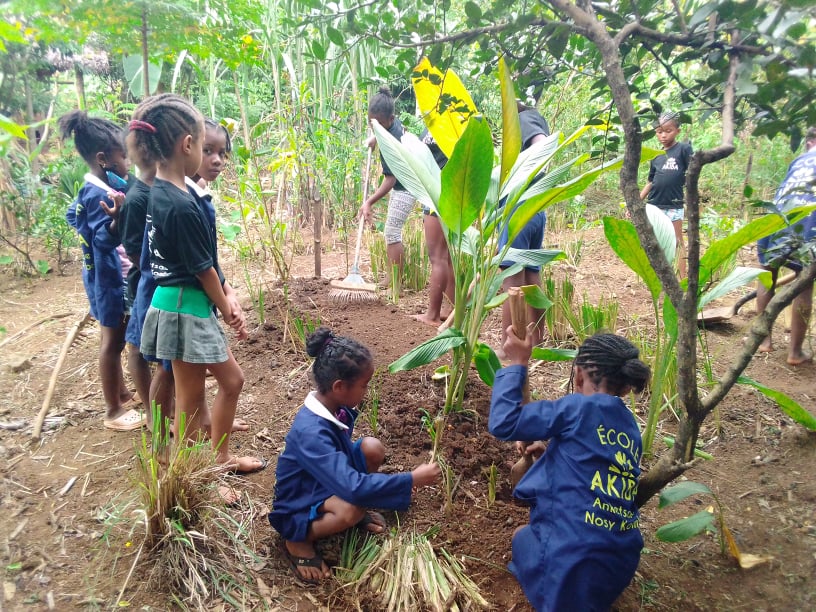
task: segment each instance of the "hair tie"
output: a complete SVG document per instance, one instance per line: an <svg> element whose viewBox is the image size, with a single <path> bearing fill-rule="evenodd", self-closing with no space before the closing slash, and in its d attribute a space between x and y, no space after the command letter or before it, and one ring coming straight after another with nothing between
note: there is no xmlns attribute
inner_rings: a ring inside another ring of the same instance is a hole
<svg viewBox="0 0 816 612"><path fill-rule="evenodd" d="M129 124L129 131L144 131L153 134L157 132L156 128L151 124L147 122L140 120L132 120Z"/></svg>
<svg viewBox="0 0 816 612"><path fill-rule="evenodd" d="M321 350L325 350L326 347L331 343L334 338L333 336L329 336L325 341Z"/></svg>

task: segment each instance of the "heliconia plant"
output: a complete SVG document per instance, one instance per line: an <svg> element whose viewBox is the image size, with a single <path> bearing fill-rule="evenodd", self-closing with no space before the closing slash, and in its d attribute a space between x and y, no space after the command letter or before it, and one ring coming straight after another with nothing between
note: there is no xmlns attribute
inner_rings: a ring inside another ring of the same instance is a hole
<svg viewBox="0 0 816 612"><path fill-rule="evenodd" d="M439 215L456 275L453 325L390 364L390 372L412 369L430 363L449 352L453 353L444 411L461 410L468 370L473 362L482 380L490 386L500 365L494 350L478 338L483 324L490 311L503 303L507 295L500 292L502 281L528 265L546 265L565 256L562 252L543 249L521 250L510 248L509 243L535 214L554 204L580 194L600 175L621 166L622 158L609 159L569 179L571 172L592 159L589 154L582 154L556 165L555 160L564 158L564 151L593 126L584 126L568 137L556 133L521 152L521 136L515 93L509 69L501 58L498 71L502 103L502 136L497 165L490 125L479 113L452 71L442 73L424 60L415 70L413 76L419 105L429 130L450 160L440 172L429 149L414 136L406 133L400 142L374 121L372 126L383 156L399 181L421 202ZM525 287L525 299L537 309L546 309L550 304L539 287ZM509 238L507 246L498 249L499 237L506 228ZM517 263L503 271L499 264L508 258ZM531 185L533 179L540 173L547 174Z"/></svg>

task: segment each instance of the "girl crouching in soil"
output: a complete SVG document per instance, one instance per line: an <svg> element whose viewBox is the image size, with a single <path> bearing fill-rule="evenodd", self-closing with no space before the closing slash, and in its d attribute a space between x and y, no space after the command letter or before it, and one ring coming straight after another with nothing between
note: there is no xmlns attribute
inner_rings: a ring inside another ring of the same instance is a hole
<svg viewBox="0 0 816 612"><path fill-rule="evenodd" d="M290 563L295 577L309 584L315 584L330 575L329 568L314 548L315 541L343 531L353 526L375 533L382 533L386 526L383 515L366 509L374 507L403 511L409 506L413 488L431 484L441 478L438 464L422 464L410 472L391 474L377 473L384 460L386 448L374 437L363 437L352 443L351 435L358 412L354 408L363 398L374 371L371 354L367 348L353 339L334 335L328 328L319 328L307 340L307 354L315 359L312 369L317 390L310 392L296 416L286 437L284 450L278 460L273 505L268 521L283 537L282 552Z"/></svg>
<svg viewBox="0 0 816 612"><path fill-rule="evenodd" d="M512 560L508 566L536 610L608 610L632 579L637 568L643 542L638 526L638 509L635 503L642 446L637 422L621 398L632 391L641 392L650 378L650 370L638 357L638 349L626 339L613 334L599 334L587 339L576 354L570 383L575 392L555 401L537 401L522 405L522 389L532 348L532 339L520 340L509 326L504 349L512 364L497 373L494 385L489 420L490 433L503 440L549 440L549 446L516 485L514 496L530 505L530 523L516 530L512 543Z"/></svg>

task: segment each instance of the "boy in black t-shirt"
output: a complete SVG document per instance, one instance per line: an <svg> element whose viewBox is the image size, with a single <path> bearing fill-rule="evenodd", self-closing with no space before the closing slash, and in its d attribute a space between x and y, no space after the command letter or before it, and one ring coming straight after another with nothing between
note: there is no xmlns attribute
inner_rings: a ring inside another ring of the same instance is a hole
<svg viewBox="0 0 816 612"><path fill-rule="evenodd" d="M678 252L678 267L680 278L686 278L686 264L685 249L682 231L682 224L684 216L684 190L685 176L692 153L691 145L687 143L680 143L676 140L680 131L678 114L673 112L663 112L656 123L656 135L665 152L651 161L647 183L640 194L641 199L648 197L648 202L662 210L671 220L674 227Z"/></svg>

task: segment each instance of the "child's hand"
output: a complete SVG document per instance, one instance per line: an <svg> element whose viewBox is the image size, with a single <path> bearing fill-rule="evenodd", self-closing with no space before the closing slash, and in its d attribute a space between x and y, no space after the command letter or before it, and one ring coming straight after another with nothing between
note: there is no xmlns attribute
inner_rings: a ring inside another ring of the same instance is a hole
<svg viewBox="0 0 816 612"><path fill-rule="evenodd" d="M423 464L415 468L411 473L414 487L426 486L439 481L441 477L441 470L438 464L434 463Z"/></svg>
<svg viewBox="0 0 816 612"><path fill-rule="evenodd" d="M358 218L363 217L366 223L371 224L373 223L373 207L367 200L359 210L358 214Z"/></svg>
<svg viewBox="0 0 816 612"><path fill-rule="evenodd" d="M531 442L521 441L516 441L516 448L521 456L532 456L533 459L537 459L545 452L547 445L545 441L535 441Z"/></svg>
<svg viewBox="0 0 816 612"><path fill-rule="evenodd" d="M123 206L125 198L125 194L119 191L109 191L107 195L114 205L110 208L104 200L100 200L100 206L107 215L113 219L117 219Z"/></svg>
<svg viewBox="0 0 816 612"><path fill-rule="evenodd" d="M506 329L507 337L503 345L503 349L508 360L514 365L527 365L529 361L532 350L532 322L528 327L526 337L523 341L515 335L512 325Z"/></svg>

